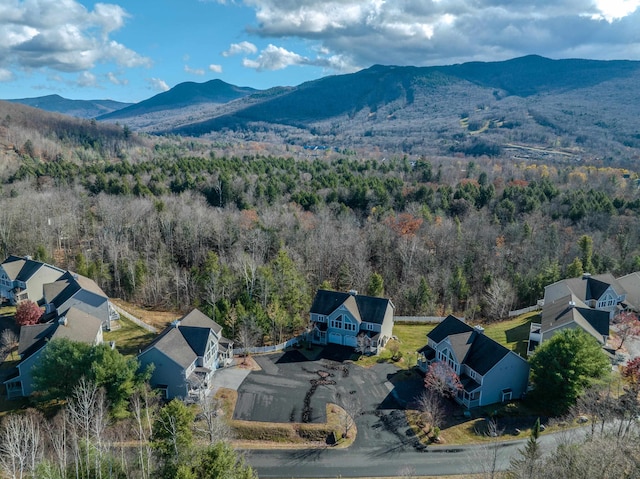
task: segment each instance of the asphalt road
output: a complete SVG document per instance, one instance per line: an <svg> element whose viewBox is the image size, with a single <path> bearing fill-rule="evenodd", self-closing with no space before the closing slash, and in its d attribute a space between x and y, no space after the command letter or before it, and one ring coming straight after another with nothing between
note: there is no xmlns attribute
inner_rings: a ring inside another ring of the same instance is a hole
<svg viewBox="0 0 640 479"><path fill-rule="evenodd" d="M511 459L526 442L526 438L516 441L500 442L498 437L495 443L469 446L430 446L423 452L418 452L411 447L393 447L386 449L353 446L347 449L297 450L255 450L246 452L246 459L257 471L260 478L293 478L364 477L386 477L408 475L416 475L431 476L477 474L507 469ZM556 434L542 435L539 440L542 449L545 454L555 450L559 442L571 442L583 437L587 429Z"/></svg>

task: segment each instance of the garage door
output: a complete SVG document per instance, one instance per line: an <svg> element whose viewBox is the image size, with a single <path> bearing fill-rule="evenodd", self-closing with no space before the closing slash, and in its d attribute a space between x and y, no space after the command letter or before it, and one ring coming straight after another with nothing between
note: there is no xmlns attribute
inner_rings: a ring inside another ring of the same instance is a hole
<svg viewBox="0 0 640 479"><path fill-rule="evenodd" d="M355 348L357 344L357 341L356 336L345 335L344 338L344 345L346 346L350 346Z"/></svg>
<svg viewBox="0 0 640 479"><path fill-rule="evenodd" d="M329 341L330 343L342 345L343 344L342 339L342 335L338 333L330 333L329 336Z"/></svg>

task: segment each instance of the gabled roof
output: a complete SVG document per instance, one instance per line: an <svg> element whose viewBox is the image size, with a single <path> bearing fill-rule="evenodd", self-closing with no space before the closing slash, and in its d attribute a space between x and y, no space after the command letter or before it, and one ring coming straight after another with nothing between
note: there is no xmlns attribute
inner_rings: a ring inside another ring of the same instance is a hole
<svg viewBox="0 0 640 479"><path fill-rule="evenodd" d="M456 334L473 331L473 328L455 316L449 315L436 326L432 331L427 334L427 337L434 341L437 344L441 342L445 337Z"/></svg>
<svg viewBox="0 0 640 479"><path fill-rule="evenodd" d="M629 307L637 311L640 310L640 272L634 272L627 275L621 277L617 279L618 283L623 287L627 294L625 302Z"/></svg>
<svg viewBox="0 0 640 479"><path fill-rule="evenodd" d="M60 319L56 319L46 323L22 326L20 330L20 335L18 352L24 359L30 356L35 350L39 349L44 345L46 341L61 338L65 338L73 341L84 342L92 345L102 327L102 321L75 308L70 308L66 315Z"/></svg>
<svg viewBox="0 0 640 479"><path fill-rule="evenodd" d="M388 307L394 308L393 304L389 299L355 294L324 290L318 290L316 294L310 310L311 314L329 315L343 304L357 320L377 324L382 324L384 320Z"/></svg>
<svg viewBox="0 0 640 479"><path fill-rule="evenodd" d="M187 326L205 328L212 329L216 335L219 335L222 329L222 327L212 319L207 316L198 309L195 309L180 319L180 326Z"/></svg>
<svg viewBox="0 0 640 479"><path fill-rule="evenodd" d="M22 257L11 255L1 264L7 275L12 281L16 280L26 282L38 273L41 268L44 268L56 271L63 275L63 270L51 265L39 261L33 260L28 257Z"/></svg>
<svg viewBox="0 0 640 479"><path fill-rule="evenodd" d="M151 349L156 349L174 361L186 370L197 358L197 355L186 340L177 327L170 326L162 332L140 355L143 355Z"/></svg>
<svg viewBox="0 0 640 479"><path fill-rule="evenodd" d="M545 304L554 302L570 294L572 294L583 302L599 299L606 290L611 286L619 296L627 293L622 285L610 274L602 274L600 275L585 275L581 277L562 280L545 287L545 291L544 298Z"/></svg>
<svg viewBox="0 0 640 479"><path fill-rule="evenodd" d="M458 362L468 366L479 374L484 375L491 369L503 358L510 353L510 350L454 316L449 315L426 336L437 344L448 338L449 342Z"/></svg>
<svg viewBox="0 0 640 479"><path fill-rule="evenodd" d="M184 368L189 367L197 357L201 357L205 355L207 345L212 334L215 340L219 342L222 327L201 312L195 309L180 320L175 321L162 332L140 355L144 354L152 349L156 349L177 363ZM233 343L227 340L228 345Z"/></svg>
<svg viewBox="0 0 640 479"><path fill-rule="evenodd" d="M579 326L594 337L601 343L603 343L603 336L609 336L609 313L606 311L600 311L588 307L573 294L569 294L549 304L546 303L541 315L541 333L544 334L554 329L568 326L574 323Z"/></svg>

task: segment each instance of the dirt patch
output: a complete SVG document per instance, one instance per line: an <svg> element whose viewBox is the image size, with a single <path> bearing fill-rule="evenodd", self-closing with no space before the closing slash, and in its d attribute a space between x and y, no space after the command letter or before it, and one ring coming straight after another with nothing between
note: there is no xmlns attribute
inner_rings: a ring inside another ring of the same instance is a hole
<svg viewBox="0 0 640 479"><path fill-rule="evenodd" d="M233 359L232 365L241 369L245 369L253 371L258 371L262 370L259 364L255 361L253 357L249 356L245 357L237 357Z"/></svg>
<svg viewBox="0 0 640 479"><path fill-rule="evenodd" d="M111 299L110 301L132 315L145 323L155 327L159 330L163 330L173 321L182 317L184 315L179 312L173 311L152 311L125 301L121 299Z"/></svg>

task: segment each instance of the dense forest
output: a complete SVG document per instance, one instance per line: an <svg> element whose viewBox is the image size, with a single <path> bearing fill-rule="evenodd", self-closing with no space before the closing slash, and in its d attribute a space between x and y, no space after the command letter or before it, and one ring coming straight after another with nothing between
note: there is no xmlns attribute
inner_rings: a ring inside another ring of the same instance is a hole
<svg viewBox="0 0 640 479"><path fill-rule="evenodd" d="M355 151L320 150L305 156L299 151L274 155L259 145L238 155L215 144L176 138L142 138L117 124L105 128L87 120L55 130L55 121L41 120L49 129L37 137L28 137L29 130L14 117L3 122L13 141L6 147L12 159L2 173L0 224L0 254L30 255L94 278L108 294L149 307L188 310L196 306L217 319L233 337L243 323L256 328L264 341L277 341L305 326L310 302L317 287L351 290L393 298L397 315L432 315L452 312L473 319L496 319L512 308L534 304L549 283L584 272L623 274L640 269L639 202L637 172L576 162L539 163L496 156L415 157L370 155Z"/></svg>

